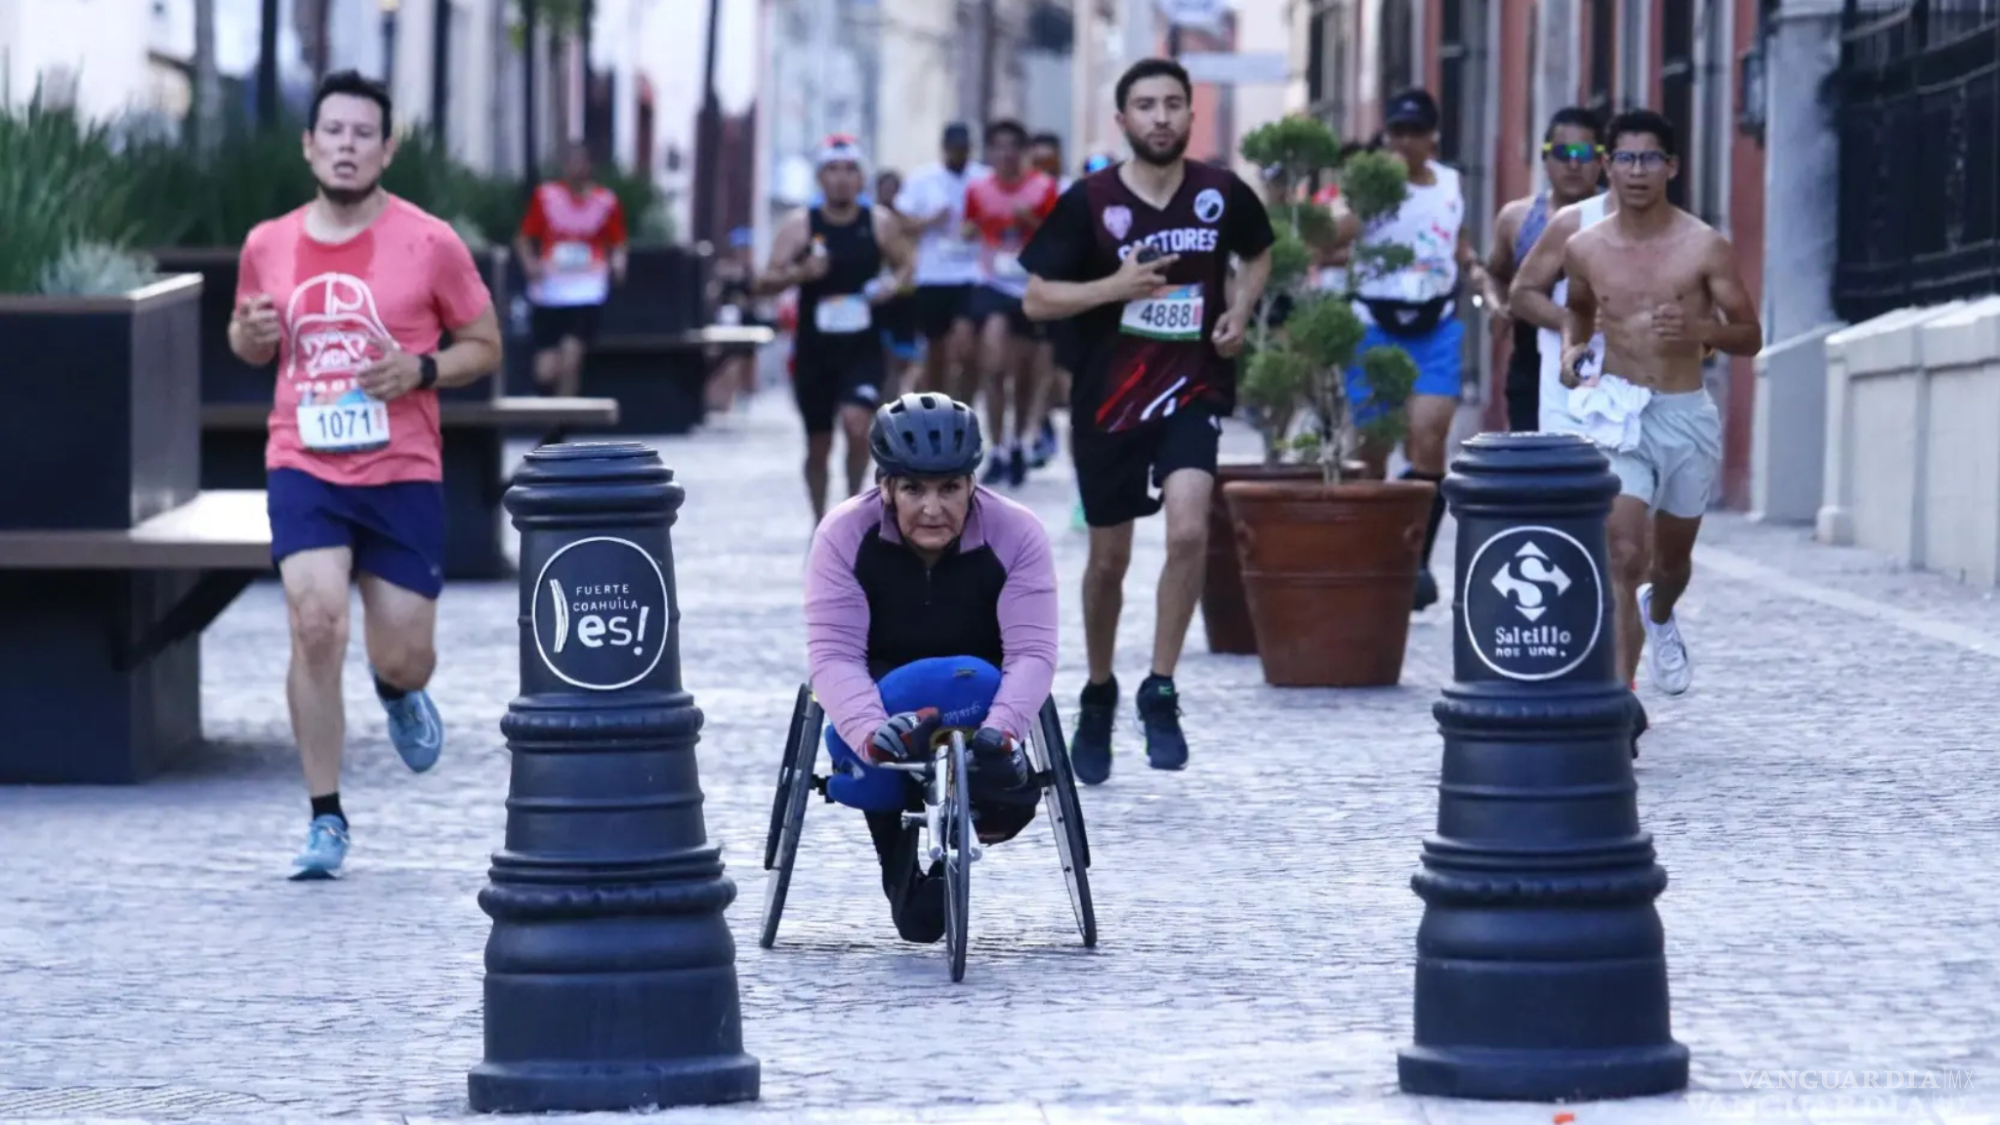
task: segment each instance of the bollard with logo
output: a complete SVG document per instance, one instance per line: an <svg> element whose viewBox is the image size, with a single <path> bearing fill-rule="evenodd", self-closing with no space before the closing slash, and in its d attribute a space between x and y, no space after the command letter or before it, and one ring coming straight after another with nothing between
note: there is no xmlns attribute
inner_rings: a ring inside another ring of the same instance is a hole
<svg viewBox="0 0 2000 1125"><path fill-rule="evenodd" d="M1444 741L1436 832L1426 839L1413 888L1426 905L1417 938L1414 1043L1399 1053L1399 1084L1411 1094L1534 1101L1628 1097L1679 1090L1688 1082L1689 1053L1671 1035L1663 929L1654 903L1668 879L1639 823L1631 750L1632 700L1617 675L1606 523L1619 482L1594 444L1573 434L1482 434L1467 442L1442 488L1457 521L1454 680L1434 709Z"/></svg>
<svg viewBox="0 0 2000 1125"><path fill-rule="evenodd" d="M760 1062L743 1051L734 942L722 914L736 893L706 832L694 749L703 718L681 682L677 604L669 530L685 494L654 451L635 442L548 445L531 452L503 501L521 535L520 691L501 724L512 758L504 850L495 854L480 906L494 920L486 951L484 1060L469 1073L470 1106L477 1112L576 1112L743 1101L758 1097Z"/></svg>

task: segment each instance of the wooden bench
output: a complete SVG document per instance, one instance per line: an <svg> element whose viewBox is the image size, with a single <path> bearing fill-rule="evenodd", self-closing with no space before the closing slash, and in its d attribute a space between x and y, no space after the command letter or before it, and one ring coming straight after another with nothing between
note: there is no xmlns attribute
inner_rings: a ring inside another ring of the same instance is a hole
<svg viewBox="0 0 2000 1125"><path fill-rule="evenodd" d="M722 357L753 352L775 340L776 332L764 326L718 326L654 335L623 334L603 336L586 354L583 384L590 392L618 399L621 414L613 432L644 435L676 435L692 431L706 416L706 384Z"/></svg>
<svg viewBox="0 0 2000 1125"><path fill-rule="evenodd" d="M543 436L557 429L601 430L615 424L621 413L618 401L607 398L498 397L485 399L440 401L447 532L444 566L446 579L477 580L508 578L514 571L503 550L504 443L509 435ZM264 454L269 404L211 402L203 406L203 488L262 487L265 477Z"/></svg>
<svg viewBox="0 0 2000 1125"><path fill-rule="evenodd" d="M208 491L128 530L0 530L0 707L8 717L6 735L0 738L0 783L131 783L150 776L201 739L199 635L253 580L272 573L270 534L263 491Z"/></svg>

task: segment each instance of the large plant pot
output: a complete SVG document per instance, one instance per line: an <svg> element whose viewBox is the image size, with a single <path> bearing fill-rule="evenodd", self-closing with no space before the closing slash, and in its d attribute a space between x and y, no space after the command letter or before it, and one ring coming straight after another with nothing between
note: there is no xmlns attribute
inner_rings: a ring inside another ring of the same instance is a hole
<svg viewBox="0 0 2000 1125"><path fill-rule="evenodd" d="M1278 686L1362 687L1395 685L1400 680L1420 552L1435 488L1428 481L1363 481L1329 486L1316 482L1238 481L1221 489L1231 510L1243 582L1266 682Z"/></svg>
<svg viewBox="0 0 2000 1125"><path fill-rule="evenodd" d="M1200 606L1210 653L1244 655L1257 653L1256 636L1243 586L1233 521L1223 492L1228 484L1240 481L1313 481L1321 478L1321 470L1314 465L1241 463L1218 465L1211 503L1206 564Z"/></svg>
<svg viewBox="0 0 2000 1125"><path fill-rule="evenodd" d="M193 499L198 491L201 441L199 387L201 278L172 276L124 295L100 297L0 296L0 353L9 356L9 405L0 424L0 477L10 484L0 491L0 529L127 529Z"/></svg>

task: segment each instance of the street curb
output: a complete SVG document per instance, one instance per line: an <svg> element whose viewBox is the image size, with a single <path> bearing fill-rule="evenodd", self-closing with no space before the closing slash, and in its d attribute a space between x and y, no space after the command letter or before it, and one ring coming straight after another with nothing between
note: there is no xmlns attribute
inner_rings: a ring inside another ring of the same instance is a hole
<svg viewBox="0 0 2000 1125"><path fill-rule="evenodd" d="M1843 1125L2000 1125L2000 1103L1895 1091L1855 1092L1746 1091L1725 1093L1694 1091L1676 1095L1579 1104L1505 1103L1410 1097L1364 1098L1334 1102L1301 1103L1280 1101L1222 1105L969 1104L898 1107L802 1109L771 1101L737 1106L544 1115L404 1114L351 1116L270 1114L0 1118L0 1125L340 1125L458 1125L528 1119L558 1121L566 1125L628 1125L637 1119L672 1125L894 1125L1705 1125L1724 1122L1839 1122Z"/></svg>

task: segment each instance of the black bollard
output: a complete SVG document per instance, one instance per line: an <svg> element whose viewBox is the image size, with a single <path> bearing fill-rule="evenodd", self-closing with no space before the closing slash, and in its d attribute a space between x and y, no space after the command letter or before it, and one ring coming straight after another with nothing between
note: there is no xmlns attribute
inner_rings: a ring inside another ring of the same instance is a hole
<svg viewBox="0 0 2000 1125"><path fill-rule="evenodd" d="M1665 1093L1687 1085L1689 1054L1671 1035L1663 929L1654 903L1668 880L1639 821L1630 746L1633 700L1617 674L1606 521L1619 484L1602 452L1578 435L1482 434L1467 442L1442 488L1457 521L1454 680L1433 709L1444 740L1437 833L1427 838L1413 888L1426 904L1417 940L1414 1043L1399 1052L1399 1085L1410 1094L1532 1101L1583 1100Z"/></svg>
<svg viewBox="0 0 2000 1125"><path fill-rule="evenodd" d="M704 718L681 683L677 603L669 530L685 495L654 451L638 443L611 442L544 446L530 453L503 501L521 535L520 691L501 724L512 758L505 849L496 853L480 906L494 920L486 951L484 1060L469 1073L470 1106L477 1112L596 1111L743 1101L758 1097L760 1062L743 1051L734 942L723 917L736 892L706 834L694 747Z"/></svg>

